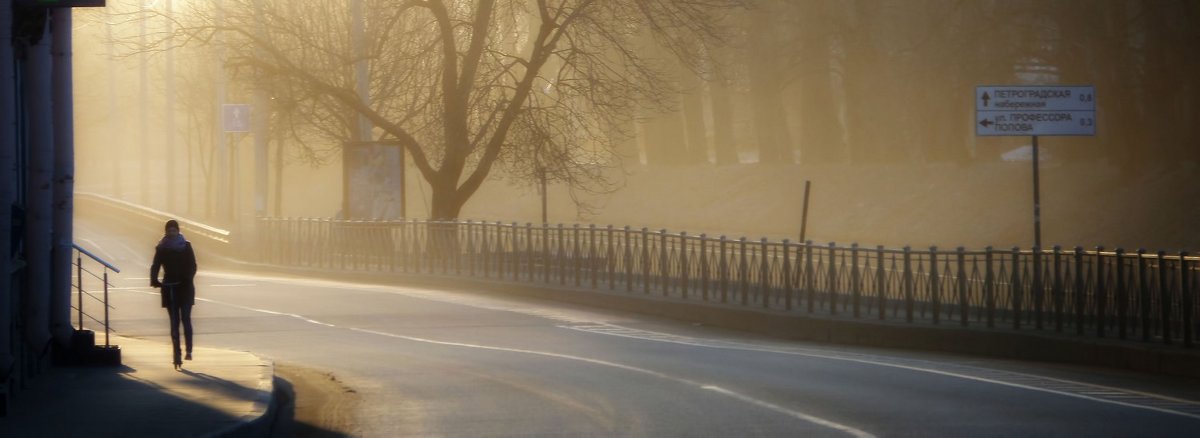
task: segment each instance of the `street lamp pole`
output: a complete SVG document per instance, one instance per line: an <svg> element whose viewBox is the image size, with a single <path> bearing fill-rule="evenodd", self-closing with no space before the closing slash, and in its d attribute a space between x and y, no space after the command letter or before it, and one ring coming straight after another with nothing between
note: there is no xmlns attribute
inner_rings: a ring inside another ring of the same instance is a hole
<svg viewBox="0 0 1200 438"><path fill-rule="evenodd" d="M172 212L176 212L178 208L176 188L175 141L176 134L175 119L175 85L174 62L174 49L169 46L165 52L165 81L166 107L164 111L166 133L165 143L166 157L166 179L168 209ZM173 32L173 0L166 0L165 4L166 14L166 33L169 38Z"/></svg>

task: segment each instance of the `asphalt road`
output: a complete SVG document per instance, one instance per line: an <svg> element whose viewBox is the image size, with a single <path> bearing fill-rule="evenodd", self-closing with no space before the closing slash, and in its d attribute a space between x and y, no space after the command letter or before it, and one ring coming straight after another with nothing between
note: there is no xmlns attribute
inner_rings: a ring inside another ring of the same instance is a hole
<svg viewBox="0 0 1200 438"><path fill-rule="evenodd" d="M354 418L356 436L997 436L1200 436L1200 382L1083 368L926 353L845 347L764 338L684 323L545 302L510 299L462 288L454 291L350 283L267 274L221 272L201 266L194 318L198 345L251 351L278 361L329 371L363 398ZM167 322L155 289L148 288L148 262L160 230L147 230L143 236L125 236L81 219L76 222L76 242L117 264L124 271L115 277L113 327L125 336L167 341Z"/></svg>

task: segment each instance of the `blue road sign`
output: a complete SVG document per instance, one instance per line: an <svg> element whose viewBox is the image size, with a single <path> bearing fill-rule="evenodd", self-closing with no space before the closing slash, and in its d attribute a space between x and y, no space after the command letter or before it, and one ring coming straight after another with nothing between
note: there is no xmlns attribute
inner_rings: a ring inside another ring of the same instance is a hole
<svg viewBox="0 0 1200 438"><path fill-rule="evenodd" d="M250 132L250 125L251 105L247 104L224 104L222 110L222 121L223 131L228 133L233 132Z"/></svg>

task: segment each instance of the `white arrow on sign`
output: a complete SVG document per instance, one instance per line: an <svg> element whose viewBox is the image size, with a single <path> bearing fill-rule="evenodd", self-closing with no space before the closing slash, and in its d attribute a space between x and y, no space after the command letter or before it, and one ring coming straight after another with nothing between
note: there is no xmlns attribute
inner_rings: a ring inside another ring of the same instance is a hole
<svg viewBox="0 0 1200 438"><path fill-rule="evenodd" d="M1064 136L1087 136L1095 134L1095 117L1093 111L996 111L992 112L980 112L978 116L979 121L976 128L977 136L1020 136L1041 135Z"/></svg>

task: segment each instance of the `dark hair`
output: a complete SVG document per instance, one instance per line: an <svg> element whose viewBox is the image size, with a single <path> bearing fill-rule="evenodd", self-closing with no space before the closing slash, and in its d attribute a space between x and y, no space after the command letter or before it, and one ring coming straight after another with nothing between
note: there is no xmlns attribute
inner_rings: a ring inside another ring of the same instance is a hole
<svg viewBox="0 0 1200 438"><path fill-rule="evenodd" d="M165 225L164 230L167 229L174 228L178 230L179 229L179 225L177 221L173 219L167 221Z"/></svg>

